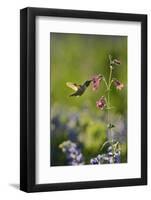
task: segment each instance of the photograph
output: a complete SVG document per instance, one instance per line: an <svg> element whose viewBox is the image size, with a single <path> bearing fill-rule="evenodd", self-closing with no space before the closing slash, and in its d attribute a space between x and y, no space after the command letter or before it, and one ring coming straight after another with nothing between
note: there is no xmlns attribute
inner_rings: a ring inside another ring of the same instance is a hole
<svg viewBox="0 0 151 200"><path fill-rule="evenodd" d="M129 162L127 152L128 152L127 111L127 63L128 58L127 49L128 38L124 35L99 35L91 34L69 33L62 33L50 32L50 167L57 166L99 165L106 164L120 164Z"/></svg>

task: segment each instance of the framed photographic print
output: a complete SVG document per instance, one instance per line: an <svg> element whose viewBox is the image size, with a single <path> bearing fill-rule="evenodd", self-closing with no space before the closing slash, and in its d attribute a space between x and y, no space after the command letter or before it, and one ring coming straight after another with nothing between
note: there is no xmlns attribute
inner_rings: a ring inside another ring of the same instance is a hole
<svg viewBox="0 0 151 200"><path fill-rule="evenodd" d="M140 14L110 13L103 12L68 10L40 8L26 8L21 10L20 17L20 121L20 189L27 192L33 192L78 189L112 187L139 185L147 185L147 16Z"/></svg>

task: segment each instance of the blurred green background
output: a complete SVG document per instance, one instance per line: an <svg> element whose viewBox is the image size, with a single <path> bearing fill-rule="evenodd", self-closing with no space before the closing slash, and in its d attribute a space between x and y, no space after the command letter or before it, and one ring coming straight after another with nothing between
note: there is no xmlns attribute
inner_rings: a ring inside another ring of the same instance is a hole
<svg viewBox="0 0 151 200"><path fill-rule="evenodd" d="M90 158L95 156L100 153L101 145L110 137L107 133L106 122L106 111L100 111L96 106L96 102L104 93L105 87L103 82L98 90L94 92L90 86L82 96L78 98L76 97L69 97L69 94L73 93L72 89L71 89L66 86L66 82L71 82L81 84L86 80L90 79L94 75L99 74L103 74L108 81L109 71L109 58L108 60L109 53L114 58L120 59L121 65L114 67L113 73L113 77L121 81L125 86L122 91L117 91L113 86L111 92L111 103L115 108L111 110L111 118L116 126L113 136L121 142L122 162L127 162L127 36L121 36L92 35L80 34L56 33L50 33L50 58L51 78L50 83L51 87L51 132L50 147L51 145L50 162L50 166L67 165L65 156L57 146L65 140L71 139L70 140L79 144L85 159L86 163L89 163Z"/></svg>

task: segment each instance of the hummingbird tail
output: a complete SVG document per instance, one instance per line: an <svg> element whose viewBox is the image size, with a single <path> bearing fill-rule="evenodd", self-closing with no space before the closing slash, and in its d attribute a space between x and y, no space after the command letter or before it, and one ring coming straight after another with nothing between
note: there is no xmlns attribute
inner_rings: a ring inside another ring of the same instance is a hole
<svg viewBox="0 0 151 200"><path fill-rule="evenodd" d="M72 96L78 97L81 95L74 93L72 94L70 94L69 97L74 97Z"/></svg>

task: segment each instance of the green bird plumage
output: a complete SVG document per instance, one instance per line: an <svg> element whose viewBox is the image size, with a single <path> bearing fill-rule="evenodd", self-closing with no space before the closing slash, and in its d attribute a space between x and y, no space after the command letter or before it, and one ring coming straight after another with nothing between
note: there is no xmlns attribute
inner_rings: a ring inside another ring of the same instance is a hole
<svg viewBox="0 0 151 200"><path fill-rule="evenodd" d="M70 97L73 96L79 96L83 95L83 94L89 85L90 85L91 81L92 80L88 80L86 81L81 85L79 85L75 83L67 82L66 84L67 86L75 91L73 94L69 95Z"/></svg>

